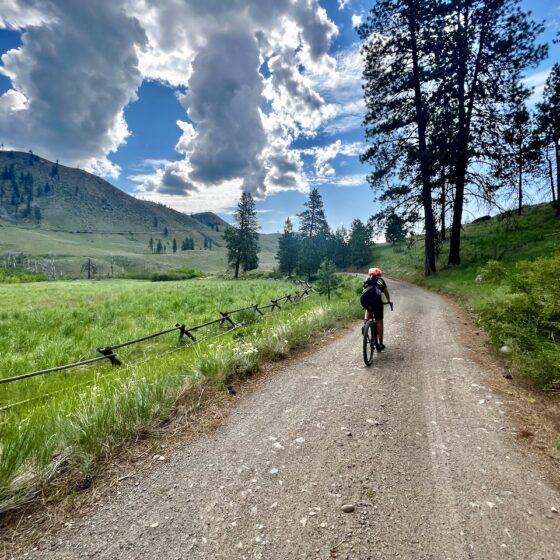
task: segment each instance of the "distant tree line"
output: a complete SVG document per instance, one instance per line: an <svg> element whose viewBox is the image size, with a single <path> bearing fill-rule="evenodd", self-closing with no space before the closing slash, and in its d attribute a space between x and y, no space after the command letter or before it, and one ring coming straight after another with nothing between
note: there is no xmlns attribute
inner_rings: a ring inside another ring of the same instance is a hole
<svg viewBox="0 0 560 560"><path fill-rule="evenodd" d="M279 270L290 276L295 273L304 275L309 279L315 276L322 263L326 260L331 262L339 269L361 269L370 262L373 245L373 231L370 224L364 224L360 219L354 219L349 230L342 226L332 232L325 216L322 198L318 190L313 188L305 205L305 210L298 215L300 223L298 232L294 231L293 223L290 218L286 219L283 233L279 239L279 246L276 258L279 264Z"/></svg>
<svg viewBox="0 0 560 560"><path fill-rule="evenodd" d="M279 239L277 257L279 271L288 275L299 274L311 279L318 275L318 271L323 267L323 273L329 277L332 269L362 268L370 262L373 244L371 226L357 219L353 220L350 231L341 226L333 233L325 217L322 197L317 189L313 189L310 193L303 212L299 214L299 231L295 231L290 217L286 219L283 232ZM243 193L234 214L234 225L227 228L224 234L228 251L228 263L237 279L239 273L257 269L259 261L258 254L260 250L258 235L259 226L254 200L250 194ZM334 286L332 279L327 282L329 295Z"/></svg>

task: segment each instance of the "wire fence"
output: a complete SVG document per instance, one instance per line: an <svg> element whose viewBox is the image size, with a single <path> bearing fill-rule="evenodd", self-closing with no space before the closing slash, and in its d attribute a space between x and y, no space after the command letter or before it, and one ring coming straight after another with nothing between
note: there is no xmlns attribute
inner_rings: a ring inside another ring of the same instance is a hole
<svg viewBox="0 0 560 560"><path fill-rule="evenodd" d="M267 310L273 311L282 308L280 304L291 303L296 303L316 291L308 282L298 281L301 285L302 289L272 300L267 305L253 304L229 311L219 311L220 317L194 326L187 326L182 323L176 323L174 327L146 335L132 340L97 348L98 356L68 364L9 377L0 378L0 385L70 369L88 366L95 363L107 360L114 366L123 365L123 359L114 351L134 345L175 332L179 332L179 342L183 342L186 336L193 343L198 342L197 337L193 334L201 329L215 325L228 326L230 331L243 325L235 322L233 317L237 314L248 311L254 311L262 317ZM1 412L29 402L49 395L43 395L38 397L0 407Z"/></svg>

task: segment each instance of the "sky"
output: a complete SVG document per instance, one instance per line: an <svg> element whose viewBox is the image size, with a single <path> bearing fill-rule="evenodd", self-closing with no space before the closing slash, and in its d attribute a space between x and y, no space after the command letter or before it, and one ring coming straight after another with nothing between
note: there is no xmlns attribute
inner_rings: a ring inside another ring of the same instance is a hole
<svg viewBox="0 0 560 560"><path fill-rule="evenodd" d="M0 142L7 148L33 152L66 165L77 166L100 175L134 196L159 202L184 212L214 211L229 221L242 189L255 195L262 232L282 232L284 220L301 212L310 188L319 187L330 226L349 226L353 218L365 220L378 210L365 178L369 169L358 161L364 147L360 45L355 29L372 5L372 0L102 0L90 2L71 0L0 0ZM523 1L521 5L547 26L540 40L549 42L560 29L560 6L556 0ZM551 45L548 59L527 73L526 84L534 88L533 103L538 99L551 66L560 59L560 45Z"/></svg>

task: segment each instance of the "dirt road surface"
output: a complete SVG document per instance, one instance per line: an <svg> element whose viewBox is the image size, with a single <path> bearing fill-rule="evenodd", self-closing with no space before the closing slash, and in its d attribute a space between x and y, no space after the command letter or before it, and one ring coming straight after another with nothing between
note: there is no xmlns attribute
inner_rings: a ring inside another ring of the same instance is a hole
<svg viewBox="0 0 560 560"><path fill-rule="evenodd" d="M125 482L91 514L80 518L25 554L25 558L74 559L348 559L560 559L560 498L531 457L527 457L515 440L515 429L498 397L485 384L489 376L468 358L457 317L442 297L395 281L389 285L396 305L394 313L387 313L387 348L368 370L362 362L359 325L266 380L255 392L240 402L219 430L171 453L142 480Z"/></svg>

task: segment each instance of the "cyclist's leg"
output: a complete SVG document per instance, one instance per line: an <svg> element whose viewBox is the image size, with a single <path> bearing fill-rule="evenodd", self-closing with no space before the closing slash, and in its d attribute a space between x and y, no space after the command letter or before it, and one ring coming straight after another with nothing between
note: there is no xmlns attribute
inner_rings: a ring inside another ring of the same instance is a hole
<svg viewBox="0 0 560 560"><path fill-rule="evenodd" d="M383 337L384 331L383 324L383 320L377 320L376 322L378 337L381 343L383 343Z"/></svg>
<svg viewBox="0 0 560 560"><path fill-rule="evenodd" d="M380 345L382 349L384 348L383 339L384 332L383 317L383 304L381 301L373 307L373 315L376 321L377 335Z"/></svg>

